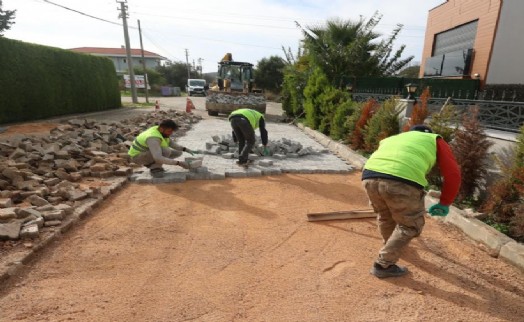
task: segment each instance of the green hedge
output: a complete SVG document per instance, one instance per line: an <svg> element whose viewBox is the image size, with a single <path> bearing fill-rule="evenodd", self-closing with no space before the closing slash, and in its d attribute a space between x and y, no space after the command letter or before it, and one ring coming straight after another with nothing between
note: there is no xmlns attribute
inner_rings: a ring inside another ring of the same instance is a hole
<svg viewBox="0 0 524 322"><path fill-rule="evenodd" d="M98 111L121 107L121 102L116 73L112 62L107 58L75 53L66 50L27 43L0 37L0 124L6 123L41 119L55 116Z"/></svg>

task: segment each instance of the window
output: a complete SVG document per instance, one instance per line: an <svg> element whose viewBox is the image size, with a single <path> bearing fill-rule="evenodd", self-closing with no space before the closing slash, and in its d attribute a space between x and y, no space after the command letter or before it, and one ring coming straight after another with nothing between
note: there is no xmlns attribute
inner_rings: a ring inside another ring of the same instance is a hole
<svg viewBox="0 0 524 322"><path fill-rule="evenodd" d="M448 53L463 50L470 49L474 48L474 43L477 31L478 19L469 23L465 24L435 35L435 40L433 50L433 56L437 56Z"/></svg>

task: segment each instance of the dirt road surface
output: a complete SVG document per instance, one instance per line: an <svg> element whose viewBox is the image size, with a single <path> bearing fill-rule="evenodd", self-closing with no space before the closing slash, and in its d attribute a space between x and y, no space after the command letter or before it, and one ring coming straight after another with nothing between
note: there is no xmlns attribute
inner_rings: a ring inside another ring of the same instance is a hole
<svg viewBox="0 0 524 322"><path fill-rule="evenodd" d="M454 228L429 218L422 236L412 242L403 255L400 264L409 266L410 274L400 278L380 280L368 273L381 243L374 220L366 219L314 222L307 222L306 213L369 208L367 198L360 184L360 173L349 175L291 175L211 181L189 181L183 184L145 185L131 184L105 201L104 205L31 261L21 272L0 286L0 321L412 321L524 321L524 276L522 272L498 259L491 257ZM55 124L11 125L1 138L18 133L32 133L48 130ZM152 110L148 108L95 114L91 118L113 121ZM160 98L161 108L185 109L185 98ZM282 111L278 105L268 105L268 115L277 121ZM196 114L208 117L203 108L203 99L193 98Z"/></svg>
<svg viewBox="0 0 524 322"><path fill-rule="evenodd" d="M43 252L16 277L9 280L0 293L0 321L524 321L524 278L522 272L489 255L467 240L453 228L429 218L422 236L411 243L400 263L409 267L411 273L404 277L380 280L369 274L369 270L381 244L374 220L364 219L316 222L307 222L306 213L368 208L366 195L361 187L359 173L348 175L291 175L210 181L190 181L183 184L143 185L131 184L107 200L102 207Z"/></svg>

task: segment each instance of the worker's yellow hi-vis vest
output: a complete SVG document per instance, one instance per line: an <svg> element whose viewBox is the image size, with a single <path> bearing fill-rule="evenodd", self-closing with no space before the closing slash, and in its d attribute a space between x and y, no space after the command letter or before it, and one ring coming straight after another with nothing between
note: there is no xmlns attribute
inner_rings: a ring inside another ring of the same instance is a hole
<svg viewBox="0 0 524 322"><path fill-rule="evenodd" d="M247 118L253 129L257 129L259 127L259 123L260 119L264 117L263 114L257 111L249 109L237 109L230 114L229 119L234 115L242 115Z"/></svg>
<svg viewBox="0 0 524 322"><path fill-rule="evenodd" d="M146 140L151 137L156 137L161 139L161 147L168 147L170 138L164 138L158 130L158 126L153 126L140 134L136 137L131 146L128 152L129 156L133 157L141 153L149 150Z"/></svg>
<svg viewBox="0 0 524 322"><path fill-rule="evenodd" d="M410 131L386 138L380 141L379 148L373 153L364 166L365 169L387 174L415 182L425 187L428 183L425 175L429 172L436 162L436 140L439 136L438 134L418 132L419 131Z"/></svg>

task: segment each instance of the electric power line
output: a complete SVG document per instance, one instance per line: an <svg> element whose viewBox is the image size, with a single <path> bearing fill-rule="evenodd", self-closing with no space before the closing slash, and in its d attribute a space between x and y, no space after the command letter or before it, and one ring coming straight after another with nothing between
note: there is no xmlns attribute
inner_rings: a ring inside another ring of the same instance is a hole
<svg viewBox="0 0 524 322"><path fill-rule="evenodd" d="M120 26L122 26L122 24L110 21L102 18L96 17L91 15L74 9L55 3L48 0L42 0L43 2L48 3L52 5L57 6L70 11L83 15L87 17L91 18L105 22Z"/></svg>

